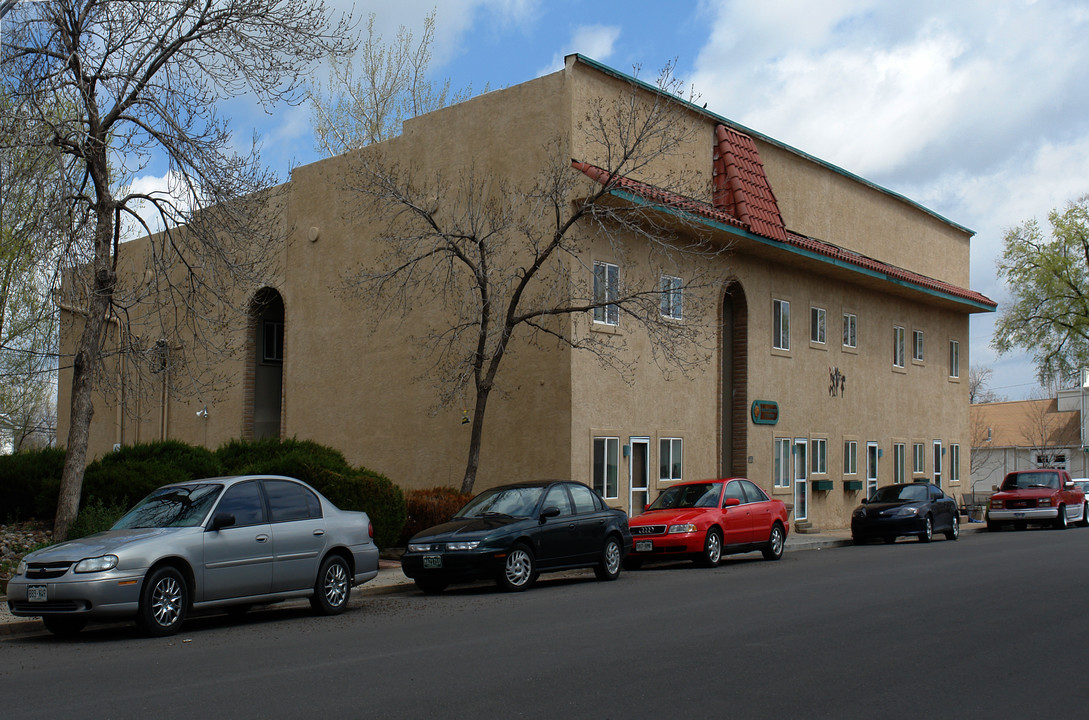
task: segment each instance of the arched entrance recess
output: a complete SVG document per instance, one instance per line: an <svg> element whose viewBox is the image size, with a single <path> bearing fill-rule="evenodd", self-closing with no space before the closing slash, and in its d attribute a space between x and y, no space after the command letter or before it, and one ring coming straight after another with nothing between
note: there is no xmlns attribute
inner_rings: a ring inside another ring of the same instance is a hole
<svg viewBox="0 0 1089 720"><path fill-rule="evenodd" d="M277 438L281 436L283 398L283 368L286 331L283 297L275 289L266 287L258 291L251 302L247 353L245 405L243 436L250 439Z"/></svg>
<svg viewBox="0 0 1089 720"><path fill-rule="evenodd" d="M744 291L739 283L734 282L729 285L724 293L720 334L720 385L722 393L720 398L721 418L721 473L722 477L739 476L748 476L747 461L748 400L747 396L748 362L748 307Z"/></svg>

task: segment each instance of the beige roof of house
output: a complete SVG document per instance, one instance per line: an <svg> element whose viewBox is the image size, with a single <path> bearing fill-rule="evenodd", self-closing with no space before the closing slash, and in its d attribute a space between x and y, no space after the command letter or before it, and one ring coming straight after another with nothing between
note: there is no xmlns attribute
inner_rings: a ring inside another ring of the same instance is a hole
<svg viewBox="0 0 1089 720"><path fill-rule="evenodd" d="M1081 443L1078 411L1057 411L1057 399L1047 399L974 404L970 406L970 418L973 447L1077 447Z"/></svg>

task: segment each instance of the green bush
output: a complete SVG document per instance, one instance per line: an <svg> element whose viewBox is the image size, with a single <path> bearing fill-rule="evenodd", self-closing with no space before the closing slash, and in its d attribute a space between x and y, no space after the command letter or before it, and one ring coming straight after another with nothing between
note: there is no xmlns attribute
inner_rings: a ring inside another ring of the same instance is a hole
<svg viewBox="0 0 1089 720"><path fill-rule="evenodd" d="M3 499L0 520L11 522L31 520L52 521L55 514L65 456L64 450L53 448L26 451L0 457L0 495Z"/></svg>
<svg viewBox="0 0 1089 720"><path fill-rule="evenodd" d="M202 447L191 446L177 441L164 441L122 447L118 451L107 454L88 465L84 475L81 508L96 500L104 506L129 508L153 490L166 484L222 475L221 464L216 454Z"/></svg>
<svg viewBox="0 0 1089 720"><path fill-rule="evenodd" d="M376 544L380 547L391 547L397 544L405 521L405 501L401 490L385 476L363 468L353 468L339 451L310 441L263 439L255 442L232 441L217 451L225 472L232 474L274 474L294 477L312 486L342 510L365 510L373 523Z"/></svg>
<svg viewBox="0 0 1089 720"><path fill-rule="evenodd" d="M450 520L473 496L449 487L437 487L428 489L414 490L405 493L406 520L399 544L403 548L411 537L423 530Z"/></svg>
<svg viewBox="0 0 1089 720"><path fill-rule="evenodd" d="M96 499L85 503L79 512L75 520L69 528L68 539L75 539L110 529L113 525L129 509L129 505L107 505Z"/></svg>

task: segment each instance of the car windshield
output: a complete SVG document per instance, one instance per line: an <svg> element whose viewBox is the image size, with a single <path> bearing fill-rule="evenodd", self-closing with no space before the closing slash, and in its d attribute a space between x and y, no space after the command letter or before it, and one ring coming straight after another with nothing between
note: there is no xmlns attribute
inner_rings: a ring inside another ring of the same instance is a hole
<svg viewBox="0 0 1089 720"><path fill-rule="evenodd" d="M222 484L198 484L185 486L171 486L158 489L149 495L113 525L113 530L141 528L194 527L201 524L223 488Z"/></svg>
<svg viewBox="0 0 1089 720"><path fill-rule="evenodd" d="M1075 481L1075 483L1080 490L1084 493L1089 493L1089 481Z"/></svg>
<svg viewBox="0 0 1089 720"><path fill-rule="evenodd" d="M885 502L921 502L927 499L927 485L905 484L903 485L895 485L882 487L875 493L871 501L876 503Z"/></svg>
<svg viewBox="0 0 1089 720"><path fill-rule="evenodd" d="M666 490L649 506L648 510L665 509L674 509L704 507L717 507L722 484L718 482L703 483L675 486Z"/></svg>
<svg viewBox="0 0 1089 720"><path fill-rule="evenodd" d="M1002 484L1002 490L1009 490L1033 488L1040 488L1056 489L1060 488L1058 474L1054 472L1025 472L1007 475Z"/></svg>
<svg viewBox="0 0 1089 720"><path fill-rule="evenodd" d="M481 517L489 515L505 515L515 517L531 517L541 497L546 488L538 486L531 487L517 487L497 488L486 491L473 499L458 512L456 517Z"/></svg>

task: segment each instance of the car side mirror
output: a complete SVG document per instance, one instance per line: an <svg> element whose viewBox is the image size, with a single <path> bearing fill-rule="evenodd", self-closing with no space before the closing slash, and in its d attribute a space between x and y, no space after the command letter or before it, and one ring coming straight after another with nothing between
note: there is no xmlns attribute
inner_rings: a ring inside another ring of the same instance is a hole
<svg viewBox="0 0 1089 720"><path fill-rule="evenodd" d="M999 489L998 485L992 485L992 491L996 492L1000 490Z"/></svg>
<svg viewBox="0 0 1089 720"><path fill-rule="evenodd" d="M1064 487L1069 490L1074 489L1075 486L1073 482L1066 482L1065 484L1064 482Z"/></svg>
<svg viewBox="0 0 1089 720"><path fill-rule="evenodd" d="M552 518L556 517L560 515L560 509L555 506L549 506L542 511L540 518L540 522L543 524L548 518Z"/></svg>
<svg viewBox="0 0 1089 720"><path fill-rule="evenodd" d="M860 503L864 505L869 503L869 498L865 497L864 497L860 499Z"/></svg>
<svg viewBox="0 0 1089 720"><path fill-rule="evenodd" d="M741 504L740 500L737 498L726 498L723 504L724 509L725 508L737 506Z"/></svg>
<svg viewBox="0 0 1089 720"><path fill-rule="evenodd" d="M208 531L217 531L226 527L233 526L236 522L234 514L228 513L217 513L213 518L213 519Z"/></svg>

